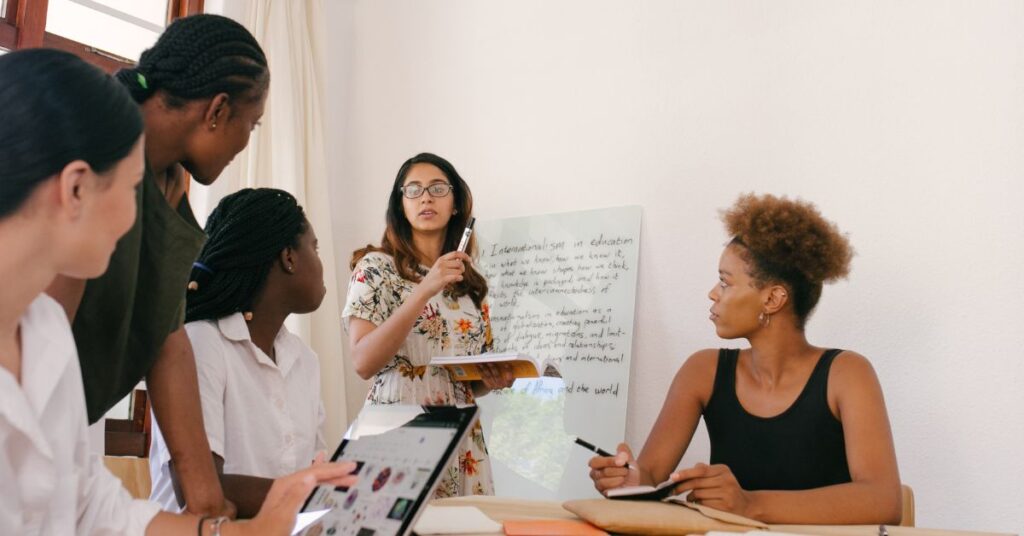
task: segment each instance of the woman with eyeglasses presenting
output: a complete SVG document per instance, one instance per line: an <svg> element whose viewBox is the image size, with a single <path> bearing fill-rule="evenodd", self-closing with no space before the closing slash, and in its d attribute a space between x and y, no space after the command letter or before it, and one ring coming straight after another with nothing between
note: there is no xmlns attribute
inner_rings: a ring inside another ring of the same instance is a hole
<svg viewBox="0 0 1024 536"><path fill-rule="evenodd" d="M400 168L391 191L386 216L387 225L380 246L368 246L354 252L351 267L353 271L343 314L351 345L355 369L361 378L373 381L366 404L423 404L444 405L469 403L489 390L508 387L514 381L511 368L505 365L487 367L480 382L455 382L446 368L427 365L434 356L472 355L488 351L492 345L486 280L474 269L470 255L476 248L472 237L466 254L457 249L473 208L470 188L446 159L425 152L406 161ZM493 483L482 432L478 424L460 449L459 456L446 471L436 495L440 497L493 493Z"/></svg>

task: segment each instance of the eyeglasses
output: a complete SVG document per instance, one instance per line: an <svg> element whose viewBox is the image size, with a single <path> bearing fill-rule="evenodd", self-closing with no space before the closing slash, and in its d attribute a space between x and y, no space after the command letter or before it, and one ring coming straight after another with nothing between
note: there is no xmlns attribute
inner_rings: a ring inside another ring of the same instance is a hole
<svg viewBox="0 0 1024 536"><path fill-rule="evenodd" d="M434 183L427 187L424 187L418 184L411 184L397 188L403 193L404 197L411 199L415 199L422 196L424 192L429 193L431 197L445 197L453 190L453 185L446 183Z"/></svg>

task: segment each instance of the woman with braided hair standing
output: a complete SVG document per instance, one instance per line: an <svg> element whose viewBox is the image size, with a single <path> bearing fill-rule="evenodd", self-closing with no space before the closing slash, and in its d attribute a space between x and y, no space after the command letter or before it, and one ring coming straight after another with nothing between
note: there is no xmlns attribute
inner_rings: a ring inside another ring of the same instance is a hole
<svg viewBox="0 0 1024 536"><path fill-rule="evenodd" d="M316 236L294 196L275 188L244 189L224 198L210 216L205 229L209 237L192 270L187 297L186 328L195 356L205 430L226 498L237 506L239 518L255 516L274 478L305 468L325 446L322 431L324 414L319 393L320 378L318 357L300 338L288 331L283 322L291 314L310 313L318 308L326 292ZM150 463L153 486L151 498L172 512L179 508L172 488L176 480L160 430L154 428Z"/></svg>
<svg viewBox="0 0 1024 536"><path fill-rule="evenodd" d="M238 23L217 15L199 15L175 20L152 47L144 52L136 68L119 71L117 77L141 108L145 135L145 174L137 193L137 216L133 227L118 243L105 275L87 282L59 276L47 291L64 307L73 326L84 381L89 423L95 422L145 378L156 420L163 430L177 471L182 479L183 498L189 512L212 514L233 512L221 491L200 419L199 397L193 353L183 326L185 310L185 290L192 264L205 238L192 213L185 191L187 172L202 184L211 184L245 145L263 113L270 78L266 58L255 38Z"/></svg>

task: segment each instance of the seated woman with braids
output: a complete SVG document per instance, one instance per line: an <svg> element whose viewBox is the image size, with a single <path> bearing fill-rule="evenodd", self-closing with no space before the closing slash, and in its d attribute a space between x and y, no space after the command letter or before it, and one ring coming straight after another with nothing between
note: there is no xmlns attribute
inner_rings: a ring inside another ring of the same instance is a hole
<svg viewBox="0 0 1024 536"><path fill-rule="evenodd" d="M210 215L205 230L209 237L192 271L188 289L185 327L196 357L203 420L206 433L226 498L236 504L239 517L255 516L274 478L308 466L324 445L322 429L324 414L319 393L320 375L317 355L301 340L283 326L288 315L307 313L317 310L326 292L316 236L294 196L278 189L244 189L224 198ZM173 512L182 506L175 497L176 475L160 431L154 428L150 465L153 485L151 498Z"/></svg>

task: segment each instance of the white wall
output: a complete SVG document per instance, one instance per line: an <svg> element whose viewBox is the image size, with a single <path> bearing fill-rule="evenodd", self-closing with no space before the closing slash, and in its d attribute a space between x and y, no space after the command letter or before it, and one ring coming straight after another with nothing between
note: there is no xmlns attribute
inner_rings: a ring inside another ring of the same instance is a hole
<svg viewBox="0 0 1024 536"><path fill-rule="evenodd" d="M1024 509L1018 502L1024 474L1024 363L1024 217L1019 205L1024 189L1024 2L711 2L574 0L498 2L328 1L330 65L329 141L338 255L380 238L388 189L402 160L424 149L449 157L473 187L479 218L494 218L630 204L644 207L628 440L638 447L645 440L675 369L696 348L739 345L717 339L707 317L707 292L716 280L717 257L726 238L717 214L743 191L771 192L809 199L849 234L858 252L850 281L828 288L808 330L813 343L859 350L874 362L887 397L903 480L916 488L919 526L1024 531ZM684 463L707 459L706 437L700 437ZM352 389L354 408L364 390Z"/></svg>

